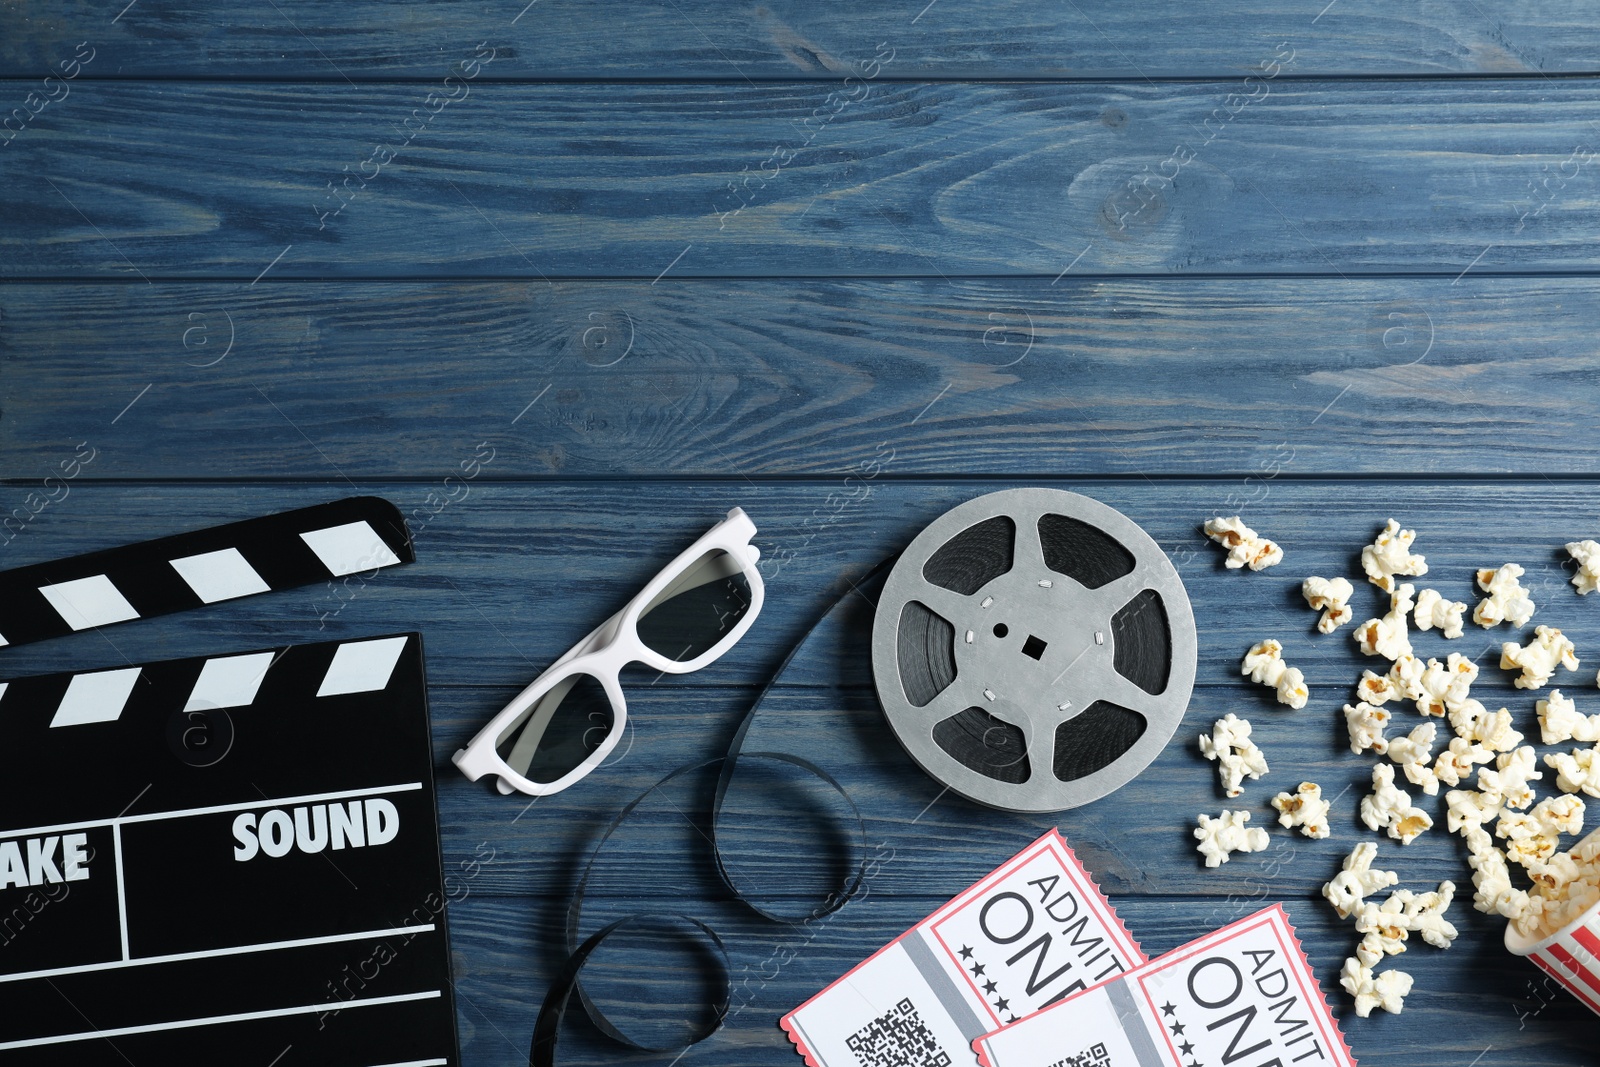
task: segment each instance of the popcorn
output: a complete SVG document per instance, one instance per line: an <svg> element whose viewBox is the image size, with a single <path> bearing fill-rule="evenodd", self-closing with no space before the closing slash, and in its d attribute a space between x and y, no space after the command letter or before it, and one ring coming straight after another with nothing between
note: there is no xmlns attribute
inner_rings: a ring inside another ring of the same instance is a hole
<svg viewBox="0 0 1600 1067"><path fill-rule="evenodd" d="M1409 640L1407 617L1413 606L1413 586L1405 583L1391 593L1391 609L1384 617L1366 620L1353 634L1364 655L1380 655L1391 660L1413 653Z"/></svg>
<svg viewBox="0 0 1600 1067"><path fill-rule="evenodd" d="M1252 727L1248 721L1229 713L1222 719L1216 721L1210 735L1199 735L1200 748L1206 759L1219 762L1218 768L1225 794L1230 797L1241 795L1243 778L1247 775L1257 780L1269 770L1264 754L1250 739Z"/></svg>
<svg viewBox="0 0 1600 1067"><path fill-rule="evenodd" d="M1315 839L1327 838L1330 833L1327 820L1331 802L1323 800L1320 785L1310 782L1301 782L1295 794L1280 792L1270 801L1279 813L1279 824L1287 828L1299 827L1304 836Z"/></svg>
<svg viewBox="0 0 1600 1067"><path fill-rule="evenodd" d="M1434 891L1416 894L1408 890L1397 890L1381 905L1365 903L1356 917L1356 930L1365 935L1366 954L1370 955L1373 948L1381 948L1384 954L1393 955L1405 951L1405 941L1411 932L1419 933L1428 944L1441 949L1449 948L1458 935L1458 930L1443 917L1453 900L1456 888L1453 882L1446 880Z"/></svg>
<svg viewBox="0 0 1600 1067"><path fill-rule="evenodd" d="M1560 833L1576 834L1581 830L1585 814L1583 800L1573 795L1545 798L1529 812L1505 812L1496 825L1495 835L1507 840L1506 859L1525 865L1547 862L1555 854Z"/></svg>
<svg viewBox="0 0 1600 1067"><path fill-rule="evenodd" d="M1356 958L1365 967L1373 967L1389 954L1388 950L1391 946L1398 945L1398 951L1404 951L1404 943L1391 941L1374 932L1364 935L1356 949Z"/></svg>
<svg viewBox="0 0 1600 1067"><path fill-rule="evenodd" d="M1199 826L1192 832L1199 843L1196 848L1205 858L1205 867L1213 868L1228 861L1230 852L1246 853L1266 850L1269 842L1267 832L1260 828L1249 828L1245 826L1251 817L1249 812L1224 809L1215 820L1205 813L1198 816Z"/></svg>
<svg viewBox="0 0 1600 1067"><path fill-rule="evenodd" d="M1303 708L1308 701L1309 691L1301 671L1287 666L1282 659L1282 644L1276 640L1268 639L1254 644L1242 661L1241 673L1249 676L1252 681L1276 688L1278 701L1295 710Z"/></svg>
<svg viewBox="0 0 1600 1067"><path fill-rule="evenodd" d="M1425 669L1418 680L1421 695L1415 698L1417 711L1422 715L1444 716L1447 712L1460 706L1468 699L1471 684L1478 678L1479 670L1476 664L1459 653L1451 653L1443 665L1436 659L1430 658Z"/></svg>
<svg viewBox="0 0 1600 1067"><path fill-rule="evenodd" d="M1362 677L1357 685L1357 695L1361 702L1377 705L1381 705L1398 696L1398 691L1393 681L1387 674L1379 675L1369 670L1364 670Z"/></svg>
<svg viewBox="0 0 1600 1067"><path fill-rule="evenodd" d="M1381 763L1374 766L1372 775L1373 792L1361 800L1360 811L1362 821L1372 830L1387 828L1390 837L1407 844L1421 833L1432 826L1432 819L1426 812L1412 805L1410 795L1394 785L1394 767L1389 764Z"/></svg>
<svg viewBox="0 0 1600 1067"><path fill-rule="evenodd" d="M1543 779L1543 773L1536 770L1536 753L1532 746L1525 746L1500 755L1495 769L1486 767L1479 770L1477 780L1478 790L1487 797L1499 798L1508 808L1525 809L1533 801L1534 793L1528 782L1535 779Z"/></svg>
<svg viewBox="0 0 1600 1067"><path fill-rule="evenodd" d="M1464 603L1445 600L1441 594L1431 588L1424 589L1417 595L1413 618L1418 630L1426 631L1439 627L1446 639L1463 637L1463 614L1468 606Z"/></svg>
<svg viewBox="0 0 1600 1067"><path fill-rule="evenodd" d="M1401 768L1410 782L1421 787L1426 795L1436 795L1438 791L1438 777L1430 766L1437 725L1431 721L1415 727L1409 735L1387 741L1386 756Z"/></svg>
<svg viewBox="0 0 1600 1067"><path fill-rule="evenodd" d="M1600 798L1600 757L1600 744L1591 749L1575 749L1570 754L1560 752L1549 754L1544 757L1545 764L1557 772L1556 785L1563 791L1569 793L1583 792L1593 797Z"/></svg>
<svg viewBox="0 0 1600 1067"><path fill-rule="evenodd" d="M1496 752L1508 752L1520 745L1524 735L1512 728L1510 711L1503 707L1491 714L1479 700L1469 698L1448 712L1449 720L1458 737L1477 742Z"/></svg>
<svg viewBox="0 0 1600 1067"><path fill-rule="evenodd" d="M1374 842L1362 842L1355 847L1343 862L1342 870L1323 886L1322 892L1341 919L1349 918L1362 904L1366 896L1393 885L1399 880L1397 872L1372 868L1379 847Z"/></svg>
<svg viewBox="0 0 1600 1067"><path fill-rule="evenodd" d="M1486 629L1508 620L1515 626L1525 625L1534 614L1535 606L1518 580L1526 572L1520 565L1507 563L1496 569L1480 569L1475 573L1478 587L1488 595L1477 604L1473 614L1473 620Z"/></svg>
<svg viewBox="0 0 1600 1067"><path fill-rule="evenodd" d="M1452 790L1446 794L1447 812L1447 829L1454 834L1470 827L1480 827L1497 819L1503 810L1503 795L1491 794L1469 790ZM1485 839L1482 844L1489 844Z"/></svg>
<svg viewBox="0 0 1600 1067"><path fill-rule="evenodd" d="M1343 577L1325 578L1314 576L1305 579L1302 584L1302 594L1311 609L1323 611L1316 628L1326 635L1353 618L1353 613L1347 602L1354 591L1350 582Z"/></svg>
<svg viewBox="0 0 1600 1067"><path fill-rule="evenodd" d="M1405 699L1416 700L1420 699L1425 695L1420 683L1425 671L1424 664L1409 653L1405 653L1395 659L1387 675L1396 690L1397 695Z"/></svg>
<svg viewBox="0 0 1600 1067"><path fill-rule="evenodd" d="M1548 682L1558 664L1575 671L1579 665L1573 643L1556 628L1540 625L1534 630L1534 640L1524 647L1512 642L1503 643L1500 667L1504 669L1520 669L1522 674L1512 682L1517 688L1528 689L1540 688Z"/></svg>
<svg viewBox="0 0 1600 1067"><path fill-rule="evenodd" d="M1228 518L1218 517L1205 521L1203 528L1209 538L1228 549L1225 565L1228 569L1238 569L1248 565L1251 570L1258 571L1276 564L1283 559L1282 550L1276 543L1258 536L1255 531L1244 524L1239 516Z"/></svg>
<svg viewBox="0 0 1600 1067"><path fill-rule="evenodd" d="M1401 529L1397 521L1391 518L1372 544L1363 548L1361 555L1362 566L1370 582L1386 592L1394 592L1393 576L1418 576L1428 573L1424 556L1410 554L1409 549L1415 537L1415 531Z"/></svg>
<svg viewBox="0 0 1600 1067"><path fill-rule="evenodd" d="M1370 749L1380 754L1387 752L1388 742L1384 735L1384 729L1390 718L1390 714L1386 709L1361 702L1353 706L1347 704L1343 707L1352 749L1357 754Z"/></svg>
<svg viewBox="0 0 1600 1067"><path fill-rule="evenodd" d="M1410 933L1400 912L1406 899L1412 896L1408 890L1397 890L1381 905L1374 902L1364 902L1355 915L1356 932L1363 934L1362 944L1358 948L1358 958L1380 958L1387 955L1396 955L1406 951L1405 942Z"/></svg>
<svg viewBox="0 0 1600 1067"><path fill-rule="evenodd" d="M1369 1017L1374 1008L1381 1008L1387 1012L1399 1015L1403 1009L1403 998L1411 992L1413 980L1409 974L1396 969L1391 969L1375 976L1371 967L1362 964L1358 958L1352 957L1346 959L1340 978L1341 986L1354 997L1356 1014L1363 1018Z"/></svg>
<svg viewBox="0 0 1600 1067"><path fill-rule="evenodd" d="M1505 854L1491 845L1481 845L1475 848L1469 843L1471 851L1468 862L1474 869L1473 881L1477 891L1474 896L1474 908L1486 914L1497 914L1509 919L1518 920L1529 911L1531 904L1529 892L1513 887L1510 880L1510 871Z"/></svg>
<svg viewBox="0 0 1600 1067"><path fill-rule="evenodd" d="M1559 689L1551 689L1548 699L1536 701L1536 710L1540 724L1543 744L1555 744L1570 740L1588 743L1600 742L1600 714L1585 716L1577 713L1574 701L1564 696Z"/></svg>
<svg viewBox="0 0 1600 1067"><path fill-rule="evenodd" d="M1568 553L1578 564L1578 569L1571 579L1571 583L1575 586L1579 595L1586 595L1600 587L1600 544L1593 540L1566 543L1565 548Z"/></svg>
<svg viewBox="0 0 1600 1067"><path fill-rule="evenodd" d="M1481 744L1462 737L1456 737L1451 740L1445 751L1441 752L1433 767L1433 774L1439 781L1452 786L1473 775L1475 765L1492 762L1495 758L1494 751Z"/></svg>

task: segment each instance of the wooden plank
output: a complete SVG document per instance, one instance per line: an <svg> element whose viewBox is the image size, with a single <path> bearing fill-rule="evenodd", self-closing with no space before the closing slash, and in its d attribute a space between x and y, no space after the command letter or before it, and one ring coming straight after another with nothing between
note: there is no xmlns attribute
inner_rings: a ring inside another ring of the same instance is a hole
<svg viewBox="0 0 1600 1067"><path fill-rule="evenodd" d="M178 656L195 644L270 644L287 634L306 639L422 627L435 654L429 677L437 684L516 687L614 610L729 507L743 506L758 524L769 608L735 653L693 682L720 685L761 685L802 633L858 579L955 504L1019 482L877 480L842 505L834 481L506 484L480 479L432 514L431 483L343 483L334 475L322 484L276 485L69 484L66 499L46 506L0 547L0 564L17 566L365 492L386 496L410 516L419 562L334 588L314 586L116 629L116 646L136 660ZM1561 545L1596 535L1592 482L1296 480L1291 471L1246 485L1224 480L1035 480L1101 499L1142 525L1172 557L1200 619L1200 682L1231 684L1244 649L1263 636L1281 636L1313 687L1342 687L1363 663L1345 629L1336 638L1315 634L1297 585L1306 574L1346 574L1358 580L1357 619L1378 612L1381 593L1360 580L1358 553L1391 514L1419 531L1417 546L1433 568L1421 584L1470 603L1473 570L1511 560L1526 566L1529 595L1580 643L1600 647L1600 618L1586 623L1600 600L1574 595ZM1284 546L1287 562L1262 574L1223 570L1219 550L1198 531L1205 517L1236 512ZM90 633L1 653L9 674L86 666L107 656L103 637ZM1482 653L1503 635L1473 626L1459 642L1422 634L1424 647ZM27 515L28 486L6 486L0 502ZM838 674L805 679L807 685L837 684Z"/></svg>
<svg viewBox="0 0 1600 1067"><path fill-rule="evenodd" d="M505 849L502 860L482 876L481 891L559 896L615 811L674 767L719 756L751 700L813 619L860 574L945 509L996 485L885 483L809 541L802 525L823 485L654 484L483 487L418 530L418 562L336 596L315 588L5 651L6 676L420 628L427 642L447 851L459 860L480 840ZM1217 482L1105 482L1083 488L1139 521L1172 552L1199 620L1199 686L1183 732L1145 773L1110 798L1058 817L1001 816L948 795L909 762L886 731L871 692L864 612L852 610L791 666L780 701L762 712L750 748L812 755L843 782L868 816L868 837L915 859L934 855L968 881L1054 824L1063 827L1112 892L1238 896L1266 883L1272 893L1313 894L1354 842L1370 836L1355 820L1373 760L1349 753L1339 709L1367 660L1347 635L1315 635L1297 584L1306 573L1359 575L1354 555L1393 506L1416 528L1431 569L1422 583L1466 602L1472 569L1511 560L1524 564L1538 623L1556 624L1575 639L1586 670L1556 679L1584 708L1600 626L1592 598L1578 598L1558 560L1560 543L1595 533L1589 483L1441 482L1334 483L1284 477L1244 514L1286 547L1286 563L1262 574L1226 572L1195 527L1234 486ZM771 570L766 613L738 648L698 676L657 678L643 670L627 675L633 733L623 758L587 783L531 806L460 779L443 760L537 672L621 603L722 507L740 502L756 517ZM333 497L349 487L80 485L5 546L5 563L15 565ZM1196 813L1225 807L1212 767L1194 749L1193 735L1228 710L1251 717L1274 771L1236 803L1270 826L1269 796L1309 778L1337 798L1334 838L1314 843L1272 828L1280 853L1241 857L1216 871L1202 871L1188 831ZM1492 707L1507 704L1534 741L1533 694L1514 689L1493 655L1512 631L1472 628L1461 641L1417 633L1418 654L1478 656L1485 670L1474 692ZM1238 674L1239 659L1252 642L1278 636L1313 690L1308 709L1289 713ZM1443 831L1442 797L1422 800L1441 825L1403 850L1387 842L1383 853L1412 880L1467 882L1462 845ZM685 887L668 853L629 861L645 877L639 895L677 894ZM677 806L642 810L631 831L656 842L687 831ZM741 814L766 840L805 833L792 812L754 806ZM923 892L910 863L885 871L876 892ZM743 862L753 875L771 877L775 860L765 846ZM1357 619L1376 611L1379 593L1358 581ZM359 485L404 503L419 486ZM1406 727L1422 720L1403 708L1396 715ZM780 873L800 884L788 860Z"/></svg>
<svg viewBox="0 0 1600 1067"><path fill-rule="evenodd" d="M893 72L914 77L1144 77L1228 75L1257 64L1286 40L1296 47L1302 69L1319 74L1410 74L1592 71L1600 39L1587 9L1575 0L1547 0L1506 9L1430 3L1399 11L1379 0L1344 0L1333 10L1276 0L1244 0L1221 18L1180 3L1146 0L1120 5L1068 4L1043 13L1020 0L943 0L929 9L918 3L888 9L779 3L738 10L700 0L664 5L632 0L611 6L602 25L581 5L505 3L489 7L460 0L400 3L379 13L332 3L295 3L280 11L235 0L214 4L180 0L144 0L128 11L92 9L9 15L0 38L0 68L9 76L42 76L81 39L91 39L99 53L83 77L253 77L360 81L376 77L440 78L483 40L498 48L484 79L837 78L884 42L894 49Z"/></svg>
<svg viewBox="0 0 1600 1067"><path fill-rule="evenodd" d="M1592 129L1600 87L1585 80L1270 81L1187 83L863 83L841 96L817 84L483 85L450 106L422 84L85 83L7 144L0 170L11 191L0 276L144 279L297 277L588 276L912 275L947 279L966 274L1308 273L1582 271L1595 269Z"/></svg>
<svg viewBox="0 0 1600 1067"><path fill-rule="evenodd" d="M1354 934L1319 900L1288 897L1289 913L1358 1061L1367 1067L1451 1067L1529 1063L1586 1064L1592 1060L1593 1015L1524 961L1512 959L1500 945L1498 924L1475 914L1453 916L1463 934L1447 953L1419 944L1394 962L1416 978L1403 1015L1358 1019L1337 983L1337 969L1354 944ZM890 901L871 897L799 932L719 909L715 925L728 941L736 1005L742 1006L722 1031L687 1053L681 1063L787 1066L799 1062L775 1021L966 885L930 866L929 881L943 895ZM457 962L458 1018L465 1062L509 1067L526 1063L527 1045L538 1006L562 954L557 910L524 900L469 896L449 910ZM636 948L597 962L589 987L591 994L626 998L612 1016L626 1023L692 1010L697 974L668 952L646 954ZM1221 923L1265 905L1262 900L1241 900L1219 911L1211 902L1120 898L1113 904L1151 955L1166 951ZM562 1031L559 1063L614 1064L629 1054L596 1033L577 1008ZM669 1063L670 1053L628 1062Z"/></svg>
<svg viewBox="0 0 1600 1067"><path fill-rule="evenodd" d="M1125 474L1259 475L1277 463L1296 473L1580 473L1590 466L1572 442L1600 436L1600 395L1582 386L1600 313L1600 284L1590 279L1073 279L1058 280L911 280L490 283L31 284L0 287L0 473L9 478L43 478L69 446L92 437L102 448L84 478L285 478L313 469L361 479L450 475L488 439L496 478L839 475L877 462L896 475L954 471L1004 477Z"/></svg>

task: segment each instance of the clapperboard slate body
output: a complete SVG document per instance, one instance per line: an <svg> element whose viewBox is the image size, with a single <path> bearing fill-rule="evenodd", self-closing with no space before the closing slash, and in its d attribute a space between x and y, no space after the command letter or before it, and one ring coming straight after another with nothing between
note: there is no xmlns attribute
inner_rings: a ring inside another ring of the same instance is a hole
<svg viewBox="0 0 1600 1067"><path fill-rule="evenodd" d="M421 637L414 633L13 680L0 685L0 733L7 759L0 775L0 1065L274 1064L280 1066L454 1065L458 1062Z"/></svg>

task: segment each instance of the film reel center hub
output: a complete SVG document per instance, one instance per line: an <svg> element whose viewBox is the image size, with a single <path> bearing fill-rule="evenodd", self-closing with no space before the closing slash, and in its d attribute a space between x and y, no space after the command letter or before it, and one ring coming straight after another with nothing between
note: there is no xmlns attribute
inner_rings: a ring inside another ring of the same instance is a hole
<svg viewBox="0 0 1600 1067"><path fill-rule="evenodd" d="M977 803L1018 812L1053 812L1085 804L1118 789L1147 766L1177 731L1193 689L1197 641L1191 605L1174 566L1153 539L1127 516L1091 498L1061 490L1030 488L996 492L968 501L939 517L914 539L891 569L875 612L871 658L878 696L891 727L912 758L936 780Z"/></svg>

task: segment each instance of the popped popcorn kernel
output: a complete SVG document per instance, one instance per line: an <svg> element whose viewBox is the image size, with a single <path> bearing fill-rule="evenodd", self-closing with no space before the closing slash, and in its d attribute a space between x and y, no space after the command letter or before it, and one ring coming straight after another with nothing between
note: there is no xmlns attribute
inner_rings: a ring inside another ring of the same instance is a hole
<svg viewBox="0 0 1600 1067"><path fill-rule="evenodd" d="M1278 702L1296 710L1303 708L1309 699L1309 690L1299 669L1290 667L1282 660L1282 643L1272 639L1266 639L1253 645L1242 661L1241 673L1250 677L1251 681L1276 688Z"/></svg>
<svg viewBox="0 0 1600 1067"><path fill-rule="evenodd" d="M1225 565L1229 569L1239 569L1246 566L1253 571L1259 571L1281 562L1283 555L1281 548L1274 542L1260 537L1237 516L1227 518L1217 517L1206 521L1202 527L1206 535L1228 550Z"/></svg>
<svg viewBox="0 0 1600 1067"><path fill-rule="evenodd" d="M1600 582L1600 544L1592 539L1566 543L1565 548L1569 555L1579 565L1570 582L1576 589L1579 595L1585 595L1596 590Z"/></svg>
<svg viewBox="0 0 1600 1067"><path fill-rule="evenodd" d="M1438 628L1446 639L1461 638L1464 633L1463 616L1468 606L1463 602L1454 602L1447 600L1434 589L1426 588L1417 594L1413 617L1413 621L1419 630L1426 631Z"/></svg>
<svg viewBox="0 0 1600 1067"><path fill-rule="evenodd" d="M1432 819L1426 812L1412 804L1410 795L1394 784L1394 768L1391 764L1381 763L1374 766L1372 776L1373 792L1362 799L1360 807L1361 820L1371 830L1386 829L1390 837L1405 845L1432 826Z"/></svg>
<svg viewBox="0 0 1600 1067"><path fill-rule="evenodd" d="M1267 832L1260 828L1249 828L1245 825L1251 818L1250 812L1224 809L1215 820L1205 813L1198 816L1198 826L1192 833L1198 841L1197 850L1203 855L1206 867L1214 868L1228 861L1231 852L1247 853L1265 850L1269 843Z"/></svg>
<svg viewBox="0 0 1600 1067"><path fill-rule="evenodd" d="M1269 770L1264 754L1251 739L1252 726L1249 722L1230 713L1215 722L1210 734L1200 734L1199 739L1200 750L1206 759L1218 762L1218 769L1225 794L1231 798L1242 794L1242 780L1246 776L1257 780Z"/></svg>
<svg viewBox="0 0 1600 1067"><path fill-rule="evenodd" d="M1362 566L1370 582L1386 592L1394 592L1394 576L1420 576L1428 572L1424 556L1410 554L1409 549L1415 538L1415 531L1401 529L1397 521L1391 518L1372 544L1363 548L1361 555Z"/></svg>
<svg viewBox="0 0 1600 1067"><path fill-rule="evenodd" d="M1474 621L1487 629L1507 620L1516 626L1525 625L1534 614L1535 606L1518 580L1526 573L1520 565L1507 563L1498 568L1477 570L1476 575L1477 586L1488 595L1478 602L1473 614Z"/></svg>
<svg viewBox="0 0 1600 1067"><path fill-rule="evenodd" d="M1383 617L1370 619L1360 625L1354 632L1354 637L1363 653L1369 655L1380 655L1392 661L1403 655L1413 654L1408 632L1408 616L1413 606L1413 586L1405 583L1392 592L1390 611Z"/></svg>
<svg viewBox="0 0 1600 1067"><path fill-rule="evenodd" d="M1328 837L1330 833L1327 818L1331 804L1323 799L1320 785L1312 782L1301 782L1295 793L1280 792L1270 801L1279 813L1279 824L1287 828L1298 828L1307 838L1320 839Z"/></svg>
<svg viewBox="0 0 1600 1067"><path fill-rule="evenodd" d="M1332 633L1341 625L1350 621L1354 613L1347 603L1354 591L1352 584L1343 577L1325 578L1314 576L1305 579L1302 584L1302 595L1311 608L1322 612L1316 628L1324 634Z"/></svg>
<svg viewBox="0 0 1600 1067"><path fill-rule="evenodd" d="M1515 687L1536 690L1547 683L1558 665L1575 671L1579 664L1572 641L1564 636L1561 630L1540 624L1534 631L1534 640L1524 647L1514 642L1503 643L1500 664L1501 669L1520 669L1521 675L1512 681Z"/></svg>

